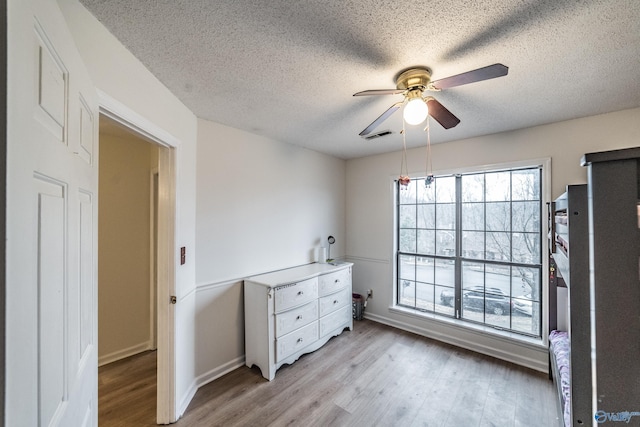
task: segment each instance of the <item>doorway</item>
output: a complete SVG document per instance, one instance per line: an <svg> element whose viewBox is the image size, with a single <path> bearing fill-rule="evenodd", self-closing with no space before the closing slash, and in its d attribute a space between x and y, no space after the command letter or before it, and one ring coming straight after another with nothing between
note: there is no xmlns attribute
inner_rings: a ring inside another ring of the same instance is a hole
<svg viewBox="0 0 640 427"><path fill-rule="evenodd" d="M127 413L126 408L133 400L122 391L139 387L140 376L115 376L108 374L114 365L130 367L140 355L146 354L147 367L142 372L147 395L157 397L156 339L157 335L157 217L158 200L157 195L159 147L101 114L99 122L99 192L100 202L98 208L98 325L99 397L102 403L99 412L99 422L103 423ZM147 422L155 421L155 401L144 413ZM120 408L118 412L109 410L112 403L117 403ZM131 412L135 413L139 409L134 406Z"/></svg>
<svg viewBox="0 0 640 427"><path fill-rule="evenodd" d="M157 347L157 364L156 423L167 424L176 421L177 415L175 393L175 342L174 338L175 324L175 306L169 303L171 295L175 295L175 223L176 201L175 192L176 172L175 165L176 151L179 141L117 101L99 91L100 105L100 121L111 125L127 137L135 139L139 149L146 149L151 167L147 168L144 178L150 183L146 195L137 196L147 204L148 225L143 226L150 236L146 242L146 248L151 256L144 263L148 266L149 278L147 290L148 302L147 321L143 322L147 326L148 348ZM121 208L116 213L126 220L129 213L127 208ZM119 250L132 256L136 255L123 246L116 246ZM126 297L113 305L119 310L118 302L126 304ZM129 351L136 349L136 345L129 345ZM118 179L118 173L112 179ZM99 270L106 268L99 265Z"/></svg>
<svg viewBox="0 0 640 427"><path fill-rule="evenodd" d="M156 350L156 286L155 241L157 241L155 224L156 212L154 180L158 165L158 147L139 137L134 133L105 116L100 116L99 195L98 248L99 278L98 282L99 342L99 366L123 359L145 351Z"/></svg>

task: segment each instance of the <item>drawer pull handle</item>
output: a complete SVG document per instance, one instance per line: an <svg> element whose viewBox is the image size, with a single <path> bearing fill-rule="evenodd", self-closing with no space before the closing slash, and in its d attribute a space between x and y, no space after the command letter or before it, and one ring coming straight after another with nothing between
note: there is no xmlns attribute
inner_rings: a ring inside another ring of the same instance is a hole
<svg viewBox="0 0 640 427"><path fill-rule="evenodd" d="M305 293L303 291L299 291L297 295L302 295Z"/></svg>
<svg viewBox="0 0 640 427"><path fill-rule="evenodd" d="M297 343L299 343L303 342L303 338L299 338L297 341Z"/></svg>
<svg viewBox="0 0 640 427"><path fill-rule="evenodd" d="M334 283L338 283L341 281L338 279L336 279Z"/></svg>
<svg viewBox="0 0 640 427"><path fill-rule="evenodd" d="M298 315L296 319L297 320L301 320L302 319L302 315Z"/></svg>
<svg viewBox="0 0 640 427"><path fill-rule="evenodd" d="M337 304L338 302L338 300L334 300L333 303L333 304Z"/></svg>

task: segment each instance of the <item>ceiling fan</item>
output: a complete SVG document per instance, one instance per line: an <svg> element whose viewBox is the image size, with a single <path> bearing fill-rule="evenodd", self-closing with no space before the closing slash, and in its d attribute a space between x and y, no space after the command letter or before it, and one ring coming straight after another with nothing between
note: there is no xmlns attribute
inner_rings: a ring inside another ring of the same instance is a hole
<svg viewBox="0 0 640 427"><path fill-rule="evenodd" d="M359 135L364 137L369 134L379 125L405 104L403 115L406 122L413 125L421 123L428 114L447 130L454 127L461 121L432 96L424 96L424 91L437 91L476 82L504 76L508 74L508 67L498 63L431 82L431 70L426 67L413 67L402 71L395 77L396 89L368 90L356 93L352 96L388 95L403 94L405 99L394 104L362 131Z"/></svg>

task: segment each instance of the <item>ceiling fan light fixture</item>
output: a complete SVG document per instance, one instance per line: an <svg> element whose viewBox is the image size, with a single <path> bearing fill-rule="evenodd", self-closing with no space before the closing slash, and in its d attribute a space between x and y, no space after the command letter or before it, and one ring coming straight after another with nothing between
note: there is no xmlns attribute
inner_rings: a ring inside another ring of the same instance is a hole
<svg viewBox="0 0 640 427"><path fill-rule="evenodd" d="M405 106L403 113L403 117L406 123L410 125L416 125L422 123L426 118L428 114L428 108L427 104L422 97L416 97L409 100Z"/></svg>

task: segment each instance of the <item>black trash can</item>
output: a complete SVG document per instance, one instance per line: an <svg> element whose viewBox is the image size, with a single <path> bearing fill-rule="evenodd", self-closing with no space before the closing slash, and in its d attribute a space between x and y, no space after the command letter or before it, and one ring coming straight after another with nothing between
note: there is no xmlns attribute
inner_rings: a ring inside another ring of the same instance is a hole
<svg viewBox="0 0 640 427"><path fill-rule="evenodd" d="M361 294L353 293L352 296L352 311L354 320L362 320L364 312L364 300Z"/></svg>

